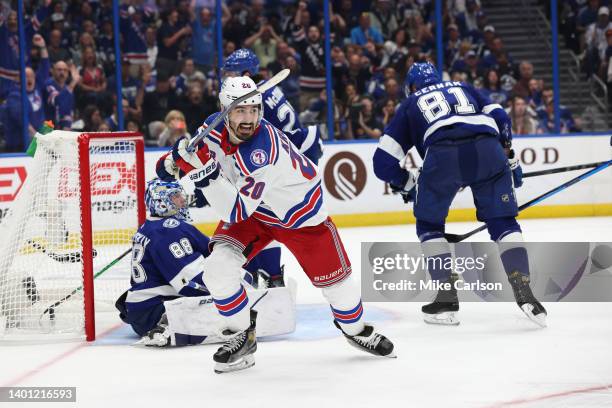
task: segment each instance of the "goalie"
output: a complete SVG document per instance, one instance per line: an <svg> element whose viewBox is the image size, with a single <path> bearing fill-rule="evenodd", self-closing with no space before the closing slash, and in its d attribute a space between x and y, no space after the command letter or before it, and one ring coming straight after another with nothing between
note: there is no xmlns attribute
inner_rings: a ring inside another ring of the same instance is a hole
<svg viewBox="0 0 612 408"><path fill-rule="evenodd" d="M141 338L137 345L164 347L191 345L223 341L221 331L223 322L202 280L204 260L209 254L209 239L188 222L189 218L188 207L185 194L180 184L154 179L148 182L145 194L145 200L150 216L132 238L131 287L115 302L122 320L130 325ZM251 307L258 303L256 309L260 312L258 335L263 336L290 333L295 329L295 296L291 290L294 286L266 289L255 289L250 286L253 274L243 269L243 280L250 293Z"/></svg>

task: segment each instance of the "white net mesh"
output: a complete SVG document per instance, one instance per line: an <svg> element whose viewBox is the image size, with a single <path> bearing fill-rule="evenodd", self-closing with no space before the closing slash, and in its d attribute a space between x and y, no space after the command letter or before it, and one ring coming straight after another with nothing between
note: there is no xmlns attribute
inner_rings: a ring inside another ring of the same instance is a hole
<svg viewBox="0 0 612 408"><path fill-rule="evenodd" d="M38 138L38 146L23 187L0 226L0 331L0 340L13 340L57 337L62 338L82 337L84 333L84 294L82 290L83 276L81 225L84 210L80 203L78 133L56 131ZM129 248L131 237L138 227L137 204L137 184L135 142L92 138L89 150L91 186L91 213L94 251L93 272L97 273ZM127 256L94 280L96 313L107 311L116 313L113 305L118 296L129 287L130 257Z"/></svg>

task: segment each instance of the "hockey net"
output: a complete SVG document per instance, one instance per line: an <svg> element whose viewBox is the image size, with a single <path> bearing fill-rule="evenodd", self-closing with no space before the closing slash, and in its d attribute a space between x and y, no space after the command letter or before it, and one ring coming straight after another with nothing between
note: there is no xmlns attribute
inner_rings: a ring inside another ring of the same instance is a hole
<svg viewBox="0 0 612 408"><path fill-rule="evenodd" d="M27 179L0 225L0 341L11 341L84 338L94 340L96 316L105 311L116 313L114 302L129 286L131 256L125 256L94 280L94 275L131 248L131 237L144 219L144 143L141 135L126 132L108 133L83 133L60 131L54 131L45 135L38 135L36 152L28 168Z"/></svg>

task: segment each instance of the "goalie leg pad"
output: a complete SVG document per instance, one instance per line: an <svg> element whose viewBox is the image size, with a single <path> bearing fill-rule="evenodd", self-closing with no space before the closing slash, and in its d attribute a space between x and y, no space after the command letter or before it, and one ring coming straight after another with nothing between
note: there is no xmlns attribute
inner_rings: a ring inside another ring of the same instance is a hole
<svg viewBox="0 0 612 408"><path fill-rule="evenodd" d="M225 341L221 333L227 326L227 322L217 311L211 296L202 297L186 297L164 302L168 323L168 328L176 340L176 345L195 344L204 344L217 343ZM295 332L296 320L295 300L296 296L296 284L294 280L289 279L286 287L266 289L252 289L247 287L250 303L244 310L249 310L252 304L261 298L254 308L258 311L257 326L257 337L263 337L281 335Z"/></svg>

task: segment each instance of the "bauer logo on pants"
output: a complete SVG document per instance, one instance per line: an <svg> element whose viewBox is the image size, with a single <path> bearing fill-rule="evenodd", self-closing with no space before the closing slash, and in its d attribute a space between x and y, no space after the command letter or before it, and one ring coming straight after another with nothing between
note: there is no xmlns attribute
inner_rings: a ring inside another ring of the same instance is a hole
<svg viewBox="0 0 612 408"><path fill-rule="evenodd" d="M331 195L337 199L345 201L351 200L357 197L364 189L367 179L367 170L361 158L352 152L342 151L332 156L326 164L324 172L324 181L327 189Z"/></svg>

